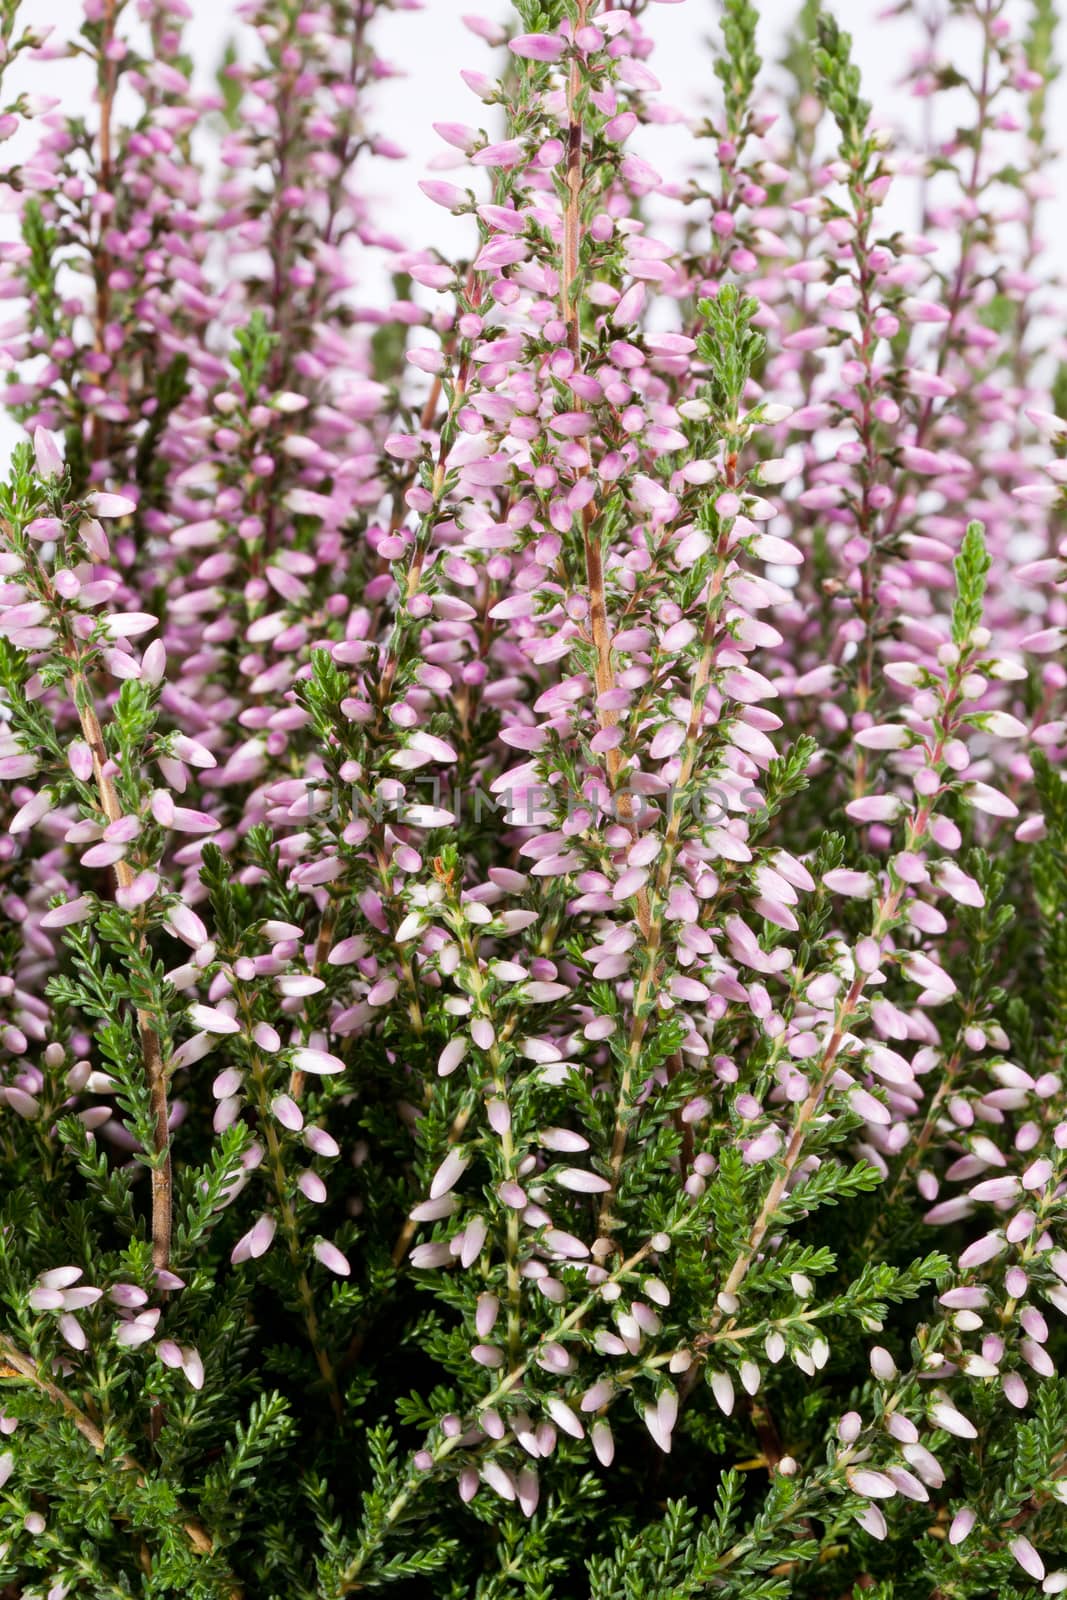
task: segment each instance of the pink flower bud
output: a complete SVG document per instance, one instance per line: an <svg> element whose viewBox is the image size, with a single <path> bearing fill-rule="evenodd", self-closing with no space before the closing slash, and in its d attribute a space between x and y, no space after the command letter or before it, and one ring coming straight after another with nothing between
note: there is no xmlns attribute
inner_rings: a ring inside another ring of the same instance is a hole
<svg viewBox="0 0 1067 1600"><path fill-rule="evenodd" d="M514 54L523 58L545 63L557 62L564 54L565 46L564 40L555 35L541 34L520 34L509 40L509 48Z"/></svg>

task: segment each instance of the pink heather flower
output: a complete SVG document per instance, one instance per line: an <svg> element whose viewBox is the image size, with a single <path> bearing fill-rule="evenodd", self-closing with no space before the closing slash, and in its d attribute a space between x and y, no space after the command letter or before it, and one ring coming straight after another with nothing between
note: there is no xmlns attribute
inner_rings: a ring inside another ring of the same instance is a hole
<svg viewBox="0 0 1067 1600"><path fill-rule="evenodd" d="M268 1216L261 1216L249 1231L238 1240L231 1253L231 1262L235 1264L251 1259L257 1259L266 1253L272 1243L276 1229L275 1218Z"/></svg>
<svg viewBox="0 0 1067 1600"><path fill-rule="evenodd" d="M644 309L647 298L647 287L642 281L636 281L622 295L611 311L611 319L615 326L622 328L632 325L638 321Z"/></svg>
<svg viewBox="0 0 1067 1600"><path fill-rule="evenodd" d="M673 1389L668 1388L663 1390L654 1405L646 1406L643 1413L645 1424L654 1443L665 1453L671 1453L672 1435L678 1413L678 1397Z"/></svg>
<svg viewBox="0 0 1067 1600"><path fill-rule="evenodd" d="M345 1277L350 1276L351 1268L347 1259L342 1253L332 1242L320 1239L313 1245L313 1253L318 1261L324 1265L328 1270L340 1276Z"/></svg>
<svg viewBox="0 0 1067 1600"><path fill-rule="evenodd" d="M469 1163L469 1157L456 1150L451 1150L438 1168L431 1183L429 1191L430 1199L436 1199L450 1192L459 1180Z"/></svg>
<svg viewBox="0 0 1067 1600"><path fill-rule="evenodd" d="M911 735L907 729L898 725L869 726L860 730L854 736L855 743L865 749L881 751L905 749L911 742Z"/></svg>
<svg viewBox="0 0 1067 1600"><path fill-rule="evenodd" d="M56 477L63 472L63 461L55 435L46 428L39 426L34 429L33 440L36 467L40 476L45 479Z"/></svg>
<svg viewBox="0 0 1067 1600"><path fill-rule="evenodd" d="M221 1009L198 1004L191 1007L189 1012L190 1020L199 1028L211 1034L224 1035L238 1034L241 1030L241 1026L237 1019L228 1012Z"/></svg>
<svg viewBox="0 0 1067 1600"><path fill-rule="evenodd" d="M1012 818L1018 815L1018 808L1008 797L992 787L983 783L974 782L965 785L962 791L963 798L977 809L994 816Z"/></svg>
<svg viewBox="0 0 1067 1600"><path fill-rule="evenodd" d="M94 1304L103 1297L103 1290L90 1286L82 1286L65 1291L63 1297L64 1310L75 1311L82 1310Z"/></svg>
<svg viewBox="0 0 1067 1600"><path fill-rule="evenodd" d="M896 796L869 796L849 803L846 807L846 813L854 821L862 823L895 821L903 809L903 802Z"/></svg>
<svg viewBox="0 0 1067 1600"><path fill-rule="evenodd" d="M110 493L97 493L90 497L90 503L96 516L106 518L119 518L130 515L136 510L136 502L127 496Z"/></svg>
<svg viewBox="0 0 1067 1600"><path fill-rule="evenodd" d="M929 1415L932 1424L959 1438L969 1439L978 1438L977 1430L970 1421L946 1401L934 1401L929 1408Z"/></svg>
<svg viewBox="0 0 1067 1600"><path fill-rule="evenodd" d="M274 1115L283 1126L290 1131L300 1132L304 1125L304 1119L302 1111L295 1101L287 1093L275 1097L271 1104L271 1109Z"/></svg>
<svg viewBox="0 0 1067 1600"><path fill-rule="evenodd" d="M497 1462L489 1461L482 1467L481 1476L486 1485L506 1501L514 1501L516 1497L515 1483L511 1474Z"/></svg>
<svg viewBox="0 0 1067 1600"><path fill-rule="evenodd" d="M136 1284L119 1283L112 1286L108 1293L108 1297L116 1305L128 1308L136 1308L144 1305L148 1297L146 1291Z"/></svg>
<svg viewBox="0 0 1067 1600"><path fill-rule="evenodd" d="M599 1175L582 1169L568 1167L560 1170L556 1175L556 1181L562 1187L576 1192L590 1194L608 1192L611 1186L607 1180Z"/></svg>
<svg viewBox="0 0 1067 1600"><path fill-rule="evenodd" d="M57 1288L39 1287L31 1291L27 1298L29 1306L35 1310L57 1310L61 1308L63 1303L63 1296Z"/></svg>
<svg viewBox="0 0 1067 1600"><path fill-rule="evenodd" d="M316 1075L331 1075L345 1071L344 1063L338 1058L323 1050L306 1048L299 1048L291 1052L291 1061L295 1070Z"/></svg>
<svg viewBox="0 0 1067 1600"><path fill-rule="evenodd" d="M972 1199L996 1203L1011 1201L1019 1192L1019 1180L1012 1175L1009 1175L989 1180L985 1180L971 1188L969 1192Z"/></svg>
<svg viewBox="0 0 1067 1600"><path fill-rule="evenodd" d="M72 1265L47 1270L40 1275L40 1282L43 1287L54 1290L66 1290L77 1283L83 1275L83 1270Z"/></svg>
<svg viewBox="0 0 1067 1600"><path fill-rule="evenodd" d="M634 1403L657 1450L748 1396L774 1394L786 1365L863 1389L815 1272L791 1271L788 1288L813 1330L799 1346L776 1317L742 1349L728 1339L760 1319L759 1266L812 1241L803 1194L824 1161L863 1163L923 1231L961 1233L948 1278L920 1286L916 1316L951 1336L917 1369L895 1306L867 1359L876 1386L926 1389L922 1408L844 1414L830 1431L864 1536L892 1541L904 1584L917 1559L882 1500L913 1500L963 1546L979 1519L948 1496L981 1430L967 1415L967 1384L985 1384L981 1426L1039 1403L1056 1345L1036 1295L1067 1315L1067 1256L1049 1230L1067 1142L1057 1062L1042 1058L1056 916L1047 777L1067 756L1065 464L1045 345L1064 308L1049 252L1045 47L987 7L952 22L959 138L901 159L880 122L836 129L820 85L747 87L732 37L714 47L730 91L702 118L700 150L657 173L642 128L692 122L655 76L656 7L590 6L527 34L472 15L458 21L500 55L462 70L478 114L435 124L442 145L420 187L464 238L413 237L376 164L403 152L375 122L375 92L394 72L375 52L378 0L276 17L242 4L216 151L200 159L216 97L189 80L183 3L142 8L135 52L103 0L86 0L94 114L30 93L0 117L0 139L38 123L9 187L15 229L0 255L7 397L34 437L17 513L0 533L0 637L9 642L0 732L7 971L0 974L4 1158L41 1224L11 1240L15 1298L40 1325L44 1365L64 1404L96 1416L91 1384L108 1386L118 1436L142 1437L157 1387L202 1390L206 1452L217 1393L252 1386L264 1337L318 1373L294 1444L310 1464L330 1406L344 1426L355 1352L368 1427L384 1422L374 1319L387 1287L403 1321L410 1272L452 1334L449 1412L403 1449L384 1515L341 1587L385 1569L408 1526L440 1527L481 1489L532 1516L559 1497L558 1457L615 1472L614 1408ZM97 1237L43 1161L62 1117L129 1192L145 1286L46 1258L43 1241ZM972 958L997 912L970 847L1010 871L1001 897L1025 906L1034 949L975 987ZM731 1181L731 1159L745 1175L712 1279L685 1282L685 1237ZM939 129L946 36L936 15L906 78ZM60 301L42 309L25 208L39 206L65 270ZM1036 1057L1020 1066L999 985L1035 1017ZM329 1200L355 1220L351 1260L309 1223ZM920 235L897 229L934 153L940 168ZM973 174L1003 173L1002 228L985 228ZM1064 1587L1015 1528L1010 1556L1050 1593ZM218 1334L238 1271L248 1340ZM366 1303L346 1329L338 1276L359 1278ZM682 1339L669 1313L683 1289L701 1334ZM879 1194L858 1257L881 1260ZM108 1039L143 1082L136 1116ZM482 1566L478 1518L455 1568ZM369 248L386 263L380 287L360 272ZM739 353L754 329L766 347L750 371ZM36 65L69 52L58 28ZM200 1195L215 1227L188 1230Z"/></svg>
<svg viewBox="0 0 1067 1600"><path fill-rule="evenodd" d="M208 937L206 927L198 915L189 908L179 903L169 908L165 921L175 936L193 948L198 948L206 943Z"/></svg>
<svg viewBox="0 0 1067 1600"><path fill-rule="evenodd" d="M1008 1547L1011 1555L1028 1576L1039 1582L1045 1578L1046 1571L1043 1561L1033 1545L1022 1535L1009 1542Z"/></svg>
<svg viewBox="0 0 1067 1600"><path fill-rule="evenodd" d="M159 1340L155 1348L155 1353L160 1362L172 1369L180 1369L182 1362L182 1353L180 1348L172 1339Z"/></svg>
<svg viewBox="0 0 1067 1600"><path fill-rule="evenodd" d="M47 816L54 806L54 798L51 790L46 788L41 790L16 811L8 827L8 832L14 836L26 832Z"/></svg>
<svg viewBox="0 0 1067 1600"><path fill-rule="evenodd" d="M869 898L873 895L875 888L874 880L870 874L848 869L834 869L822 875L825 886L836 893L858 898Z"/></svg>
<svg viewBox="0 0 1067 1600"><path fill-rule="evenodd" d="M304 1131L303 1137L306 1145L313 1154L326 1158L336 1158L340 1153L340 1148L337 1142L326 1130L316 1127L307 1127Z"/></svg>
<svg viewBox="0 0 1067 1600"><path fill-rule="evenodd" d="M890 1353L880 1346L874 1346L870 1352L870 1363L872 1372L874 1376L885 1381L891 1381L897 1374L897 1367Z"/></svg>
<svg viewBox="0 0 1067 1600"><path fill-rule="evenodd" d="M1029 1165L1022 1175L1020 1181L1024 1190L1035 1191L1045 1187L1053 1176L1054 1168L1053 1164L1048 1158L1041 1158Z"/></svg>
<svg viewBox="0 0 1067 1600"><path fill-rule="evenodd" d="M519 139L512 139L484 145L471 156L471 164L507 170L511 169L519 164L524 152L523 142Z"/></svg>
<svg viewBox="0 0 1067 1600"><path fill-rule="evenodd" d="M593 1425L590 1431L590 1437L593 1448L598 1460L603 1467L610 1467L614 1457L615 1448L614 1437L609 1423L604 1420L598 1420Z"/></svg>
<svg viewBox="0 0 1067 1600"><path fill-rule="evenodd" d="M83 895L54 908L43 915L40 920L40 927L61 929L84 921L94 914L94 900L89 896Z"/></svg>
<svg viewBox="0 0 1067 1600"><path fill-rule="evenodd" d="M310 1171L303 1171L297 1181L299 1190L308 1200L315 1204L323 1204L327 1197L327 1191L325 1183L318 1174Z"/></svg>
<svg viewBox="0 0 1067 1600"><path fill-rule="evenodd" d="M862 1511L855 1513L855 1520L873 1537L879 1540L884 1540L888 1533L888 1526L881 1510L876 1505L868 1505Z"/></svg>
<svg viewBox="0 0 1067 1600"><path fill-rule="evenodd" d="M509 40L508 47L517 56L544 63L557 62L562 56L565 49L565 42L557 36L544 34L520 34Z"/></svg>
<svg viewBox="0 0 1067 1600"><path fill-rule="evenodd" d="M63 534L63 526L58 518L45 516L35 518L26 524L25 532L29 538L42 543L61 539Z"/></svg>
<svg viewBox="0 0 1067 1600"><path fill-rule="evenodd" d="M1004 1239L996 1233L990 1233L968 1246L960 1256L960 1266L964 1271L991 1260L1004 1251L1005 1245Z"/></svg>
<svg viewBox="0 0 1067 1600"><path fill-rule="evenodd" d="M757 1137L746 1144L743 1156L745 1163L751 1165L768 1160L776 1154L781 1144L781 1133L775 1126L762 1131Z"/></svg>
<svg viewBox="0 0 1067 1600"><path fill-rule="evenodd" d="M417 1269L429 1269L443 1266L449 1263L451 1259L451 1253L447 1244L443 1242L434 1242L417 1245L413 1248L409 1258L412 1266Z"/></svg>
<svg viewBox="0 0 1067 1600"><path fill-rule="evenodd" d="M710 1386L716 1403L724 1414L728 1416L732 1414L735 1402L735 1394L732 1382L728 1374L724 1372L716 1372L711 1375Z"/></svg>
<svg viewBox="0 0 1067 1600"><path fill-rule="evenodd" d="M135 612L115 612L106 619L105 627L109 636L113 638L134 637L159 625L157 618L147 613Z"/></svg>
<svg viewBox="0 0 1067 1600"><path fill-rule="evenodd" d="M897 1487L889 1476L880 1472L864 1469L852 1469L847 1474L849 1483L855 1492L866 1498L889 1498L897 1493Z"/></svg>
<svg viewBox="0 0 1067 1600"><path fill-rule="evenodd" d="M438 1060L437 1070L439 1075L443 1077L448 1076L455 1071L465 1057L467 1046L467 1042L462 1036L458 1036L449 1042L444 1048Z"/></svg>
<svg viewBox="0 0 1067 1600"><path fill-rule="evenodd" d="M450 210L454 210L468 202L467 193L455 185L438 180L424 180L419 183L419 187L433 202Z"/></svg>
<svg viewBox="0 0 1067 1600"><path fill-rule="evenodd" d="M965 1541L975 1526L976 1518L975 1512L970 1507L964 1507L955 1513L949 1528L948 1539L953 1546L959 1545Z"/></svg>
<svg viewBox="0 0 1067 1600"><path fill-rule="evenodd" d="M154 1336L161 1312L157 1307L137 1314L128 1320L118 1324L114 1335L116 1343L124 1348L131 1349L136 1348L150 1341Z"/></svg>

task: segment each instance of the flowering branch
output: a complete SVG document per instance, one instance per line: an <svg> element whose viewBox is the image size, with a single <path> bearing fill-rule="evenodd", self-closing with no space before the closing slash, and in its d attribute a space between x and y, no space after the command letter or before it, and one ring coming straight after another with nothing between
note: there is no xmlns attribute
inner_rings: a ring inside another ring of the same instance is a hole
<svg viewBox="0 0 1067 1600"><path fill-rule="evenodd" d="M86 0L80 28L18 27L15 0L0 0L0 55L34 80L0 108L0 142L29 124L5 193L17 231L0 246L6 405L24 429L0 497L0 1587L18 1593L341 1596L366 1591L770 1600L785 1590L956 1595L1059 1590L1067 1395L1057 1372L1067 1305L1067 729L1063 291L1043 244L1055 72L1052 0L897 9L885 38L909 63L902 134L863 98L864 43L807 0L772 74L755 3L725 0L701 108L676 103L657 76L658 5L514 0L506 22L466 15L468 121L444 120L422 194L454 221L447 247L374 199L400 147L377 130L382 36L418 59L418 0L237 0L221 69L205 81L182 0ZM68 57L94 108L48 99L50 63Z"/></svg>

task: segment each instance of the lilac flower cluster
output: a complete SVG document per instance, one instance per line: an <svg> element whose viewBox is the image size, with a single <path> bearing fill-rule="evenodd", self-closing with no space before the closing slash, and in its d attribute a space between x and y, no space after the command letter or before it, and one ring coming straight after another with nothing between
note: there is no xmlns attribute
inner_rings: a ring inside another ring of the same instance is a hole
<svg viewBox="0 0 1067 1600"><path fill-rule="evenodd" d="M382 232L363 169L401 153L373 127L378 14L418 0L239 3L238 38L209 94L191 87L186 0L89 0L75 41L0 6L3 62L81 56L96 76L91 123L39 94L11 101L0 128L36 127L36 150L4 180L21 232L0 248L7 405L26 431L0 495L0 1155L9 1196L0 1207L1 1576L18 1594L151 1593L343 1595L400 1581L437 1596L893 1594L893 1574L934 1597L1067 1588L1067 1388L1057 1374L1067 1312L1067 790L1066 384L1057 365L1062 288L1047 260L1052 5L969 0L927 15L909 77L921 139L877 123L838 24L807 3L778 88L762 72L749 0L724 0L715 103L698 117L670 103L654 70L655 4L515 0L510 25L464 17L483 64L463 73L472 122L445 121L426 196L467 225L462 259ZM692 171L658 172L650 129L684 123L695 139ZM368 254L386 258L396 298L362 304Z"/></svg>

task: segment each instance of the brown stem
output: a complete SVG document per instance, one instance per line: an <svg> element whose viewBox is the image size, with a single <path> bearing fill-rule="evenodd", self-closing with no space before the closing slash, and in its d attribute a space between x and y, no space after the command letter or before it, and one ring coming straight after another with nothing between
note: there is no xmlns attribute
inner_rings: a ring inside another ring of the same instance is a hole
<svg viewBox="0 0 1067 1600"><path fill-rule="evenodd" d="M115 0L105 0L104 9L101 58L103 70L99 137L101 182L105 188L109 188L112 172L111 119L115 77L114 66L108 55L108 48L113 41L115 22Z"/></svg>
<svg viewBox="0 0 1067 1600"><path fill-rule="evenodd" d="M581 86L580 66L576 55L570 65L567 96L568 124L566 179L567 195L563 219L563 255L560 288L563 319L567 330L567 342L572 354L577 354L580 336L579 308L572 293L572 287L578 272L580 255L580 199L582 183L582 149L583 131L581 114L577 104ZM589 0L578 0L577 27L585 26Z"/></svg>
<svg viewBox="0 0 1067 1600"><path fill-rule="evenodd" d="M776 1421L765 1397L752 1397L749 1403L749 1414L767 1470L773 1474L786 1452Z"/></svg>
<svg viewBox="0 0 1067 1600"><path fill-rule="evenodd" d="M306 1330L319 1372L328 1392L331 1408L339 1421L344 1417L344 1406L333 1364L323 1342L310 1281L303 1263L296 1216L287 1197L284 1161L272 1118L267 1106L261 1120L279 1215L294 1271ZM253 1070L257 1088L260 1092L261 1110L265 1101L265 1085L261 1062Z"/></svg>
<svg viewBox="0 0 1067 1600"><path fill-rule="evenodd" d="M583 124L578 102L581 85L580 67L576 58L572 61L568 82L567 101L568 115L567 198L564 210L560 292L562 317L566 327L568 347L576 358L580 348L580 304L573 290L580 263ZM611 630L607 610L602 553L596 530L596 505L592 500L583 511L585 569L590 613L590 629L597 660L595 676L598 698L615 688ZM643 889L636 898L637 921L647 939L650 923L648 896ZM621 772L621 755L616 748L606 754L606 769L614 791ZM621 792L617 798L619 817L632 824L632 807L629 795ZM617 712L598 708L598 720L602 730L617 724ZM585 25L589 0L578 0L578 27Z"/></svg>
<svg viewBox="0 0 1067 1600"><path fill-rule="evenodd" d="M330 1593L335 1596L343 1596L364 1588L359 1579L368 1558L383 1542L423 1485L434 1480L432 1474L422 1470L410 1472L404 1485L385 1508L372 1537L368 1537L362 1550L341 1573L338 1587ZM559 1323L531 1346L522 1360L510 1367L507 1373L477 1404L477 1415L482 1415L516 1390L548 1340L559 1340L582 1322L604 1286L598 1286L567 1313ZM438 1465L463 1444L464 1436L462 1432L442 1436L433 1451L434 1466ZM616 1269L609 1281L615 1283L622 1281L651 1251L651 1243L646 1243Z"/></svg>
<svg viewBox="0 0 1067 1600"><path fill-rule="evenodd" d="M33 1359L17 1347L6 1335L0 1334L0 1359L50 1400L65 1416L98 1454L104 1454L107 1444L104 1434L64 1391L44 1376ZM183 1518L181 1526L193 1550L202 1555L214 1554L214 1541L198 1521ZM124 1453L117 1458L122 1470L134 1473L139 1486L146 1483L145 1471L131 1454ZM235 1580L230 1578L230 1592L233 1600L239 1600L241 1591Z"/></svg>
<svg viewBox="0 0 1067 1600"><path fill-rule="evenodd" d="M262 1058L257 1051L251 1057L251 1076L260 1126L263 1137L279 1221L289 1254L308 1340L330 1400L331 1407L338 1421L343 1420L344 1406L333 1364L323 1341L310 1282L304 1263L297 1218L289 1197L284 1157L271 1110L267 1077ZM251 1035L254 1019L246 994L241 988L238 998L245 1026Z"/></svg>
<svg viewBox="0 0 1067 1600"><path fill-rule="evenodd" d="M598 700L616 687L611 632L607 610L602 553L595 525L596 516L595 503L591 502L584 510L586 583L590 608L590 632L596 652L595 682ZM622 772L622 759L618 747L606 751L605 766L620 820L634 830L633 806L630 793L618 787ZM648 892L642 887L635 896L636 918L643 937L648 940L653 930ZM616 711L597 706L599 728L604 729L617 725L618 715Z"/></svg>
<svg viewBox="0 0 1067 1600"><path fill-rule="evenodd" d="M324 964L332 946L338 911L337 900L330 894L321 917L311 969L312 975L316 975ZM294 1101L299 1101L302 1095L306 1079L305 1073L294 1067L290 1073L289 1094Z"/></svg>
<svg viewBox="0 0 1067 1600"><path fill-rule="evenodd" d="M981 164L984 137L988 128L989 109L993 92L991 88L992 44L991 25L995 12L994 4L989 3L982 14L984 30L981 76L977 94L977 115L972 144L971 170L963 193L969 201L976 201L980 190ZM958 319L966 299L967 275L974 230L973 220L966 220L962 230L959 261L947 304L949 317L940 346L935 371L939 376L944 368L957 331ZM903 506L907 483L906 475L884 518L882 540L887 546L895 531ZM918 446L922 444L934 416L934 396L925 401L917 423L912 444Z"/></svg>
<svg viewBox="0 0 1067 1600"><path fill-rule="evenodd" d="M115 34L116 0L104 0L99 66L100 74L100 99L98 191L103 194L111 195L113 182L112 117L117 69L108 52ZM104 232L112 225L111 212L103 210L100 219L100 239L92 262L95 290L94 342L97 353L105 352L106 332L110 311L110 288L111 258L103 243ZM95 461L106 456L108 448L108 423L98 413L92 419L91 455Z"/></svg>
<svg viewBox="0 0 1067 1600"><path fill-rule="evenodd" d="M943 1074L927 1109L923 1124L884 1201L866 1242L872 1245L881 1235L882 1229L890 1219L891 1209L916 1169L933 1135L941 1106L953 1087L964 1056L964 1043L961 1039L957 1044L945 1066Z"/></svg>
<svg viewBox="0 0 1067 1600"><path fill-rule="evenodd" d="M866 986L867 974L858 971L836 1014L835 1023L818 1065L818 1072L808 1095L798 1110L792 1134L777 1176L769 1187L755 1224L733 1263L720 1292L721 1296L735 1297L757 1255L784 1196L802 1154L809 1126L819 1109L836 1069L836 1061L845 1037L858 1010ZM881 903L874 918L872 936L879 941L895 923L905 885L898 881ZM924 801L909 826L905 849L913 850L925 836L933 809L933 798ZM715 1312L707 1329L694 1340L694 1349L700 1356L713 1342L727 1312L720 1306ZM944 745L954 730L948 726L955 697L951 694L945 708L946 729L938 739L931 765L941 763ZM699 1362L694 1362L680 1385L683 1399L691 1393L699 1373Z"/></svg>
<svg viewBox="0 0 1067 1600"><path fill-rule="evenodd" d="M862 333L857 356L864 368L864 377L859 389L862 407L857 431L864 451L860 467L861 495L857 515L858 530L868 547L862 566L858 614L864 626L864 637L859 653L854 708L859 714L867 710L872 697L878 617L876 573L878 569L877 512L871 501L878 474L878 458L873 401L875 382L873 371L874 350L872 294L875 278L870 266L870 231L873 209L869 204L861 173L857 186L855 204L857 234L852 246L861 298L859 317ZM865 796L869 782L868 757L862 747L857 751L853 780L853 799Z"/></svg>
<svg viewBox="0 0 1067 1600"><path fill-rule="evenodd" d="M733 1296L746 1275L784 1196L788 1184L800 1157L809 1125L819 1108L830 1079L836 1069L836 1059L845 1031L844 1016L849 1016L854 1009L863 987L863 979L857 978L853 983L844 1007L842 1020L833 1031L824 1054L822 1071L802 1105L782 1164L782 1169L769 1188L762 1207L744 1248L736 1258L723 1286L723 1293Z"/></svg>
<svg viewBox="0 0 1067 1600"><path fill-rule="evenodd" d="M357 1326L347 1350L338 1363L338 1371L345 1372L359 1360L372 1324L372 1318L366 1314ZM418 1222L409 1215L404 1222L390 1251L390 1259L394 1268L399 1270L407 1256L418 1227ZM450 1149L461 1138L469 1121L473 1108L473 1103L460 1109L449 1128L447 1142Z"/></svg>
<svg viewBox="0 0 1067 1600"><path fill-rule="evenodd" d="M167 1078L158 1036L150 1013L138 1008L137 1017L146 1082L148 1086L153 1123L153 1141L157 1164L151 1168L153 1265L159 1270L167 1268L170 1259L172 1228L172 1169L169 1145L169 1110L167 1098ZM124 813L108 768L109 761L100 723L93 705L89 687L81 670L76 667L73 680L74 696L84 739L90 750L101 807L111 824L121 820ZM113 867L118 889L129 888L135 875L128 862L121 858Z"/></svg>
<svg viewBox="0 0 1067 1600"><path fill-rule="evenodd" d="M604 1196L600 1211L599 1233L609 1235L614 1225L612 1209L620 1181L628 1136L627 1105L647 1028L650 1002L658 979L663 919L674 861L679 846L684 810L683 797L694 775L699 752L699 731L710 682L716 644L728 549L727 534L722 535L718 549L719 564L710 582L700 658L695 674L682 761L674 792L654 889L656 916L652 916L648 894L642 889L638 904L638 919L645 942L645 964L634 999L635 1019L627 1062L620 1082L610 1161L610 1189ZM682 1158L686 1167L692 1161L693 1130L678 1117L676 1123L682 1138ZM734 483L737 457L731 453L727 463L727 482ZM676 1054L667 1065L668 1075L674 1077L680 1069L680 1059Z"/></svg>

